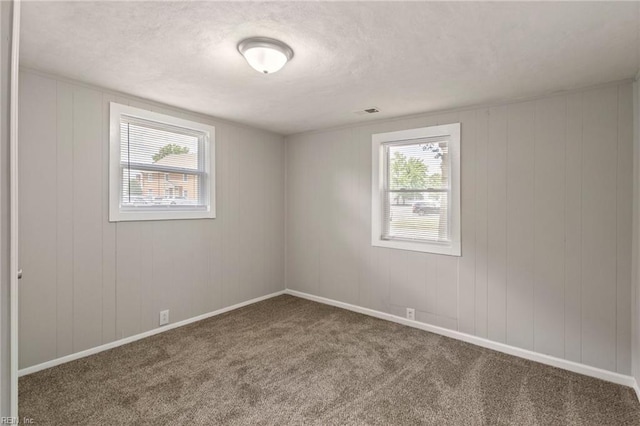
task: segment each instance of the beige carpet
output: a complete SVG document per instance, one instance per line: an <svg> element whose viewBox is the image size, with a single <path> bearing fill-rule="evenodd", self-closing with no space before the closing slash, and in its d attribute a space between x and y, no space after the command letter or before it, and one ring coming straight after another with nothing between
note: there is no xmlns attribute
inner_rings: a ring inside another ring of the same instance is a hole
<svg viewBox="0 0 640 426"><path fill-rule="evenodd" d="M21 378L19 385L20 416L33 418L36 425L121 425L302 424L335 425L341 424L526 425L574 424L579 425L640 425L640 405L631 389L502 354L419 330L289 296L281 296L257 304Z"/></svg>

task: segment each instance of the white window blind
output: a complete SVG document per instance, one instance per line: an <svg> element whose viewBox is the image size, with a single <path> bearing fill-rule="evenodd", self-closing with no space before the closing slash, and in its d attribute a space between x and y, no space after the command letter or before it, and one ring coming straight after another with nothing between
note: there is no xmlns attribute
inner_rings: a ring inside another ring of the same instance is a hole
<svg viewBox="0 0 640 426"><path fill-rule="evenodd" d="M212 204L214 198L213 167L213 127L112 103L111 132L111 173L115 175L110 180L111 201L110 220L145 220L202 218L215 217Z"/></svg>
<svg viewBox="0 0 640 426"><path fill-rule="evenodd" d="M376 246L459 256L461 252L460 217L460 123L455 123L372 135L372 245Z"/></svg>
<svg viewBox="0 0 640 426"><path fill-rule="evenodd" d="M205 177L204 164L201 153L205 135L201 132L181 128L128 116L122 115L120 123L120 143L122 178L121 207L161 209L205 209L207 205L204 177ZM185 189L191 195L187 197L183 196Z"/></svg>
<svg viewBox="0 0 640 426"><path fill-rule="evenodd" d="M385 162L386 169L385 178L384 221L383 238L389 239L438 242L447 243L451 241L449 198L449 168L448 140L440 138L406 142L390 142L384 144Z"/></svg>

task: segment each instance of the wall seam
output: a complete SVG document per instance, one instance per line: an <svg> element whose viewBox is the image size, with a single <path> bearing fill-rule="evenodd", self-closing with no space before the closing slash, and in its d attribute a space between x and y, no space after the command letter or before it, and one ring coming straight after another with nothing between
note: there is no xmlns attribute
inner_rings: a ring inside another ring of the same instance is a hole
<svg viewBox="0 0 640 426"><path fill-rule="evenodd" d="M485 198L486 202L485 217L486 241L485 247L486 259L486 267L485 276L486 280L485 303L485 334L488 339L489 337L489 258L490 260L489 251L489 179L488 154L487 154L484 165L485 189ZM486 109L485 120L486 118L486 138L485 151L489 153L489 145L491 138L491 109Z"/></svg>
<svg viewBox="0 0 640 426"><path fill-rule="evenodd" d="M505 187L504 196L505 194L505 229L504 248L505 252L504 259L504 311L504 342L508 344L508 303L509 275L508 273L509 257L509 177L508 168L509 160L510 120L509 111L505 109L506 132L505 149L505 159L506 161L504 165Z"/></svg>
<svg viewBox="0 0 640 426"><path fill-rule="evenodd" d="M584 316L583 310L584 300L583 263L583 243L582 230L584 226L582 218L583 198L583 187L584 163L584 94L580 94L580 99L580 177L579 181L580 191L579 203L580 227L579 233L580 261L580 269L579 273L580 281L580 361L582 362L583 358L584 342L583 324Z"/></svg>
<svg viewBox="0 0 640 426"><path fill-rule="evenodd" d="M59 240L59 228L58 224L59 218L59 197L56 197L56 275L55 280L56 284L55 315L56 334L55 339L55 348L56 356L60 356L59 348L58 329L58 312L59 274L58 254ZM55 85L56 91L56 97L55 95L56 105L55 111L56 117L56 138L55 136L56 144L56 177L55 181L56 191L59 189L59 173L57 172L59 165L59 113L58 109L59 91L59 84L57 81Z"/></svg>
<svg viewBox="0 0 640 426"><path fill-rule="evenodd" d="M564 108L564 117L563 121L564 131L563 139L564 145L564 156L563 161L564 165L563 176L563 226L564 233L563 234L563 309L563 328L562 332L563 336L563 358L566 358L567 354L566 347L566 338L567 316L566 302L567 270L566 263L567 229L566 225L567 209L567 205L566 201L567 197L567 123L568 113L567 96L563 96Z"/></svg>
<svg viewBox="0 0 640 426"><path fill-rule="evenodd" d="M620 143L620 85L616 89L616 174L615 172L616 179L615 228L616 230L615 235L616 247L615 251L616 257L615 280L616 284L615 289L615 343L615 371L619 371L620 367L618 364L619 341L618 330L619 325L618 320L619 302L618 304L619 284L618 282L619 278L618 264L619 266L619 241L618 228L619 222L618 218L619 210L618 201L620 197L619 179L620 169L619 159Z"/></svg>
<svg viewBox="0 0 640 426"><path fill-rule="evenodd" d="M283 195L284 205L283 216L284 224L283 228L284 232L283 251L283 272L284 290L289 289L289 271L288 248L289 244L288 239L289 229L288 190L289 180L288 176L289 172L289 159L288 146L289 142L288 137L284 136L282 137L283 155L283 164L284 168L283 179L283 184L284 188Z"/></svg>
<svg viewBox="0 0 640 426"><path fill-rule="evenodd" d="M102 295L101 300L101 308L102 313L101 318L101 341L103 345L105 343L104 306L104 288L105 284L104 275L104 228L105 230L104 220L101 220L101 237L100 239L101 243L100 247L101 251L100 263L101 269L100 277L101 281L101 291ZM100 93L101 109L101 140L104 144L105 125L104 118L104 93ZM100 148L101 162L100 187L104 189L104 172L105 168L104 163L105 159L103 158L104 148ZM101 194L101 214L104 219L104 210L105 206L104 201L104 194Z"/></svg>
<svg viewBox="0 0 640 426"><path fill-rule="evenodd" d="M472 322L470 328L471 331L467 331L468 334L476 335L476 278L477 252L476 248L477 242L477 228L476 224L477 220L476 193L477 189L476 168L476 156L478 133L478 128L477 111L474 111L471 120L473 123L473 145L474 147L473 156L468 162L470 165L467 174L467 179L473 177L474 184L472 208L473 206L473 213L472 217L468 219L468 223L473 225L473 249L474 255L473 259L472 294L470 298L473 302ZM464 253L464 241L462 237L462 209L463 204L461 200L461 237L463 253ZM461 194L463 188L464 174L461 168ZM464 157L462 154L463 143L461 139L461 165L463 162Z"/></svg>
<svg viewBox="0 0 640 426"><path fill-rule="evenodd" d="M71 243L72 250L71 261L71 272L72 288L71 307L72 318L71 339L71 350L76 353L75 346L75 266L75 208L75 167L72 167L75 163L75 90L71 88L71 158L71 175L72 181L71 190L71 202L72 206L71 211Z"/></svg>
<svg viewBox="0 0 640 426"><path fill-rule="evenodd" d="M536 345L536 308L537 272L536 263L537 257L536 242L539 240L536 232L536 220L534 219L531 224L533 236L533 249L532 276L531 288L532 294L532 321L531 325L532 329L532 350L535 351ZM533 105L533 123L532 130L533 148L532 169L533 177L532 206L534 215L535 217L536 206L536 159L538 138L537 129L537 109L540 101L535 101Z"/></svg>

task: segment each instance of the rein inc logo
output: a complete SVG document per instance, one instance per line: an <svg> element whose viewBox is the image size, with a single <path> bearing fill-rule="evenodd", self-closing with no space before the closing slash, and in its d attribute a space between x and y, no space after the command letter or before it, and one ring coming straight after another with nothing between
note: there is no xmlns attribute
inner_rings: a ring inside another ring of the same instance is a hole
<svg viewBox="0 0 640 426"><path fill-rule="evenodd" d="M19 417L0 417L0 425L9 425L30 424L35 424L35 422L33 418L25 417L23 418L21 423Z"/></svg>

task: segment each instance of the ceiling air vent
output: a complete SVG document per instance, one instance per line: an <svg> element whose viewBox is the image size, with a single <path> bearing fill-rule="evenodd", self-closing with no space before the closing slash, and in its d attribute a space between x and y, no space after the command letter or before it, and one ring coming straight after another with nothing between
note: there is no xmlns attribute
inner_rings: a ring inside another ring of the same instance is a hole
<svg viewBox="0 0 640 426"><path fill-rule="evenodd" d="M370 107L363 110L353 112L358 115L363 115L372 114L380 112L380 110L376 107Z"/></svg>

